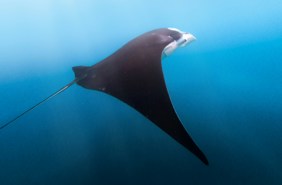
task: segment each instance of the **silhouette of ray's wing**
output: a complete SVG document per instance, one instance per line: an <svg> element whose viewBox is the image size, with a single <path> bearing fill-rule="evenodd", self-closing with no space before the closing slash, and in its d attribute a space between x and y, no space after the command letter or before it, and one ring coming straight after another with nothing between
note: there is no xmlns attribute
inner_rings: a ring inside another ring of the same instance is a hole
<svg viewBox="0 0 282 185"><path fill-rule="evenodd" d="M80 86L90 89L98 90L106 93L119 99L137 110L182 145L197 156L203 163L208 164L208 160L202 152L193 141L181 123L173 107L166 87L163 75L161 62L163 51L166 46L174 41L173 37L167 35L168 29L161 29L157 32L155 31L149 32L133 40L124 46L112 55L100 62L90 67L82 67L84 66L73 67L76 77L82 79L77 82Z"/></svg>
<svg viewBox="0 0 282 185"><path fill-rule="evenodd" d="M90 67L77 66L79 67L72 67L76 78L69 83L41 101L37 103L5 123L0 126L0 131L12 123L29 112L61 93L76 83L81 86L90 89L102 91L121 100L138 111L169 135L198 157L204 164L208 165L208 161L203 152L199 149L190 136L186 131L173 108L165 83L162 71L161 60L163 56L167 56L180 46L184 46L196 38L192 35L176 29L168 28L162 28L144 34L129 42L112 55L98 63Z"/></svg>

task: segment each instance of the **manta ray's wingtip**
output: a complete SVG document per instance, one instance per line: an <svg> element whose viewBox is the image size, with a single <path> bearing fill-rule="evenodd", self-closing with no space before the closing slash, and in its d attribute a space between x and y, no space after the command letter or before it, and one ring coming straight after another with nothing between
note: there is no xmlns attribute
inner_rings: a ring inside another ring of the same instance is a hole
<svg viewBox="0 0 282 185"><path fill-rule="evenodd" d="M209 162L205 154L203 154L205 153L201 151L199 147L195 147L191 150L190 151L196 155L194 156L197 156L199 160L201 160L205 165L209 166Z"/></svg>
<svg viewBox="0 0 282 185"><path fill-rule="evenodd" d="M200 156L198 156L201 161L207 166L209 166L209 162L206 156L202 153L202 155Z"/></svg>
<svg viewBox="0 0 282 185"><path fill-rule="evenodd" d="M207 166L209 166L209 162L208 159L202 150L196 145L192 139L191 137L189 140L190 142L187 146L187 143L182 143L180 142L184 147L190 151L202 162Z"/></svg>
<svg viewBox="0 0 282 185"><path fill-rule="evenodd" d="M194 156L198 156L196 157L206 165L209 166L209 162L205 154L203 154L205 153L201 151L199 147L195 144L193 148L187 149L190 151L196 155Z"/></svg>

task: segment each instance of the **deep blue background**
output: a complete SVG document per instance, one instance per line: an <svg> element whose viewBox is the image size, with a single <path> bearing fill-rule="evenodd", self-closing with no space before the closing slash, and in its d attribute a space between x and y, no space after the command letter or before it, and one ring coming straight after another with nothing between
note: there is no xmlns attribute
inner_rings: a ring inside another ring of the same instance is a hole
<svg viewBox="0 0 282 185"><path fill-rule="evenodd" d="M197 159L137 112L123 103L107 95L75 86L15 122L4 130L0 131L0 185L17 184L108 184L178 184L282 184L282 55L282 4L281 0L231 1L186 1L143 0L135 1L124 0L116 1L111 0L95 1L86 0L40 1L0 0L0 119L3 123L52 93L73 79L71 67L77 65L92 65L109 55L129 40L142 33L160 27L175 27L192 33L197 37L197 41L186 47L178 50L171 56L163 61L163 69L169 92L174 105L184 125L197 143L209 158L210 166L206 167Z"/></svg>

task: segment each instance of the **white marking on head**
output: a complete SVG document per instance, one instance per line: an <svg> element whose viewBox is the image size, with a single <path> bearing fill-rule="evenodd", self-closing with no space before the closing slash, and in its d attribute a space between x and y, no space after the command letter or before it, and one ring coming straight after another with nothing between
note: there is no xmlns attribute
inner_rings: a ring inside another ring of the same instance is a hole
<svg viewBox="0 0 282 185"><path fill-rule="evenodd" d="M168 56L174 52L178 47L183 47L195 40L196 40L196 37L189 33L180 31L179 29L173 28L167 28L170 30L178 32L182 35L181 36L178 40L175 40L166 46L163 51L163 56Z"/></svg>

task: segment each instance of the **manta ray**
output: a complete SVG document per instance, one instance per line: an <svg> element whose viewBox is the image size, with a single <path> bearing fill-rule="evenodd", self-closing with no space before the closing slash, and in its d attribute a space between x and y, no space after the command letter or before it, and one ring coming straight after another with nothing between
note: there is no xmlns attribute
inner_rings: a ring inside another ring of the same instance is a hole
<svg viewBox="0 0 282 185"><path fill-rule="evenodd" d="M87 89L100 91L116 98L133 108L144 116L172 138L191 152L206 165L209 164L205 155L195 143L184 127L176 113L171 102L165 82L162 70L162 59L170 54L179 47L182 47L196 39L192 34L184 32L174 28L159 28L145 33L128 42L114 53L103 60L91 66L76 66L72 68L74 72L75 78L69 83L57 91L20 114L0 127L1 130L16 120L45 102L56 96L70 87L74 84L81 86Z"/></svg>

